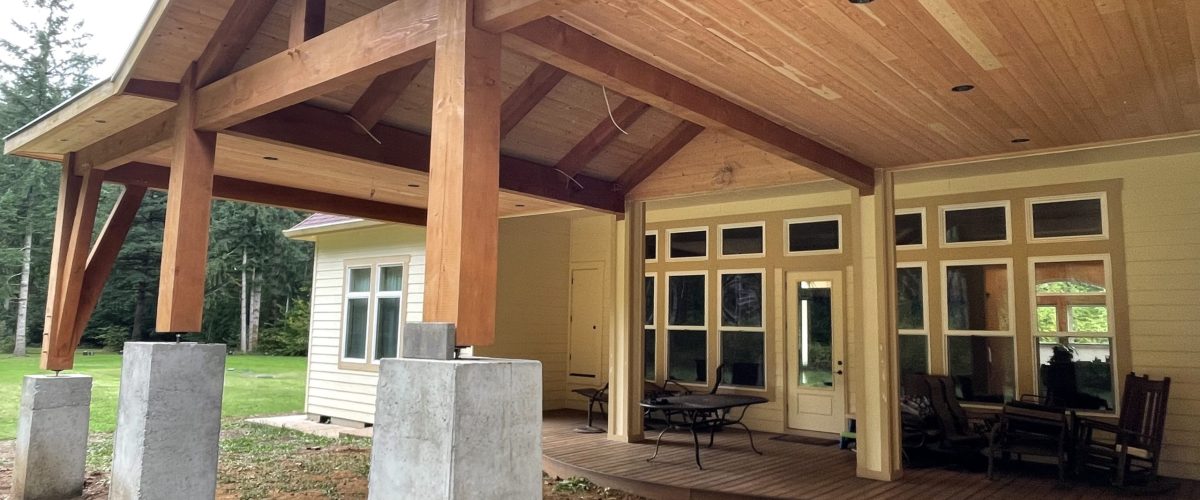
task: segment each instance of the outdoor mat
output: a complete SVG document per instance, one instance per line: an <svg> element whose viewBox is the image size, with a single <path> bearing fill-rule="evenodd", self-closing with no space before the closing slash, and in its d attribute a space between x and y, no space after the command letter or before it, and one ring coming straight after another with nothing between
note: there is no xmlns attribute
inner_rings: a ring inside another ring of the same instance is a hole
<svg viewBox="0 0 1200 500"><path fill-rule="evenodd" d="M823 438L798 435L778 435L769 439L787 442L823 446L830 446L837 445L839 441L836 439Z"/></svg>

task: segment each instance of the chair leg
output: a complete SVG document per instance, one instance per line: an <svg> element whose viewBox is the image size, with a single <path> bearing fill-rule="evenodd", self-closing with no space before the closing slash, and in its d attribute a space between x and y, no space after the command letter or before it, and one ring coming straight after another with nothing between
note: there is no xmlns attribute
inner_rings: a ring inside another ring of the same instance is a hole
<svg viewBox="0 0 1200 500"><path fill-rule="evenodd" d="M987 477L990 480L994 480L994 472L995 452L990 447L987 451L988 458Z"/></svg>
<svg viewBox="0 0 1200 500"><path fill-rule="evenodd" d="M1127 454L1123 451L1119 456L1117 463L1116 479L1115 484L1118 487L1123 487L1128 463Z"/></svg>

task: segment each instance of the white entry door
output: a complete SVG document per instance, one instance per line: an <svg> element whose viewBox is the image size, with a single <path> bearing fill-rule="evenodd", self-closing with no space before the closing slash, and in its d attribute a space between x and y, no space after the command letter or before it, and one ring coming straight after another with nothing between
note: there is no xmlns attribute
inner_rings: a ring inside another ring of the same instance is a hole
<svg viewBox="0 0 1200 500"><path fill-rule="evenodd" d="M840 272L787 273L786 297L787 317L786 333L788 354L788 428L835 433L844 431L846 386L843 373L845 369L843 354L842 276Z"/></svg>
<svg viewBox="0 0 1200 500"><path fill-rule="evenodd" d="M571 270L569 345L569 354L568 371L570 376L592 378L596 378L601 369L603 306L603 279L600 267L580 267Z"/></svg>

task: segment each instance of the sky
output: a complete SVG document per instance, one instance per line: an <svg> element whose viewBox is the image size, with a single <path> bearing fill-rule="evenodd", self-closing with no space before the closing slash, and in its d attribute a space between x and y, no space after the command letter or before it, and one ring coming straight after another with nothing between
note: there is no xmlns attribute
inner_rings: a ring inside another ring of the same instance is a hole
<svg viewBox="0 0 1200 500"><path fill-rule="evenodd" d="M97 79L110 77L120 64L142 25L154 0L74 0L74 8L71 13L72 22L83 21L82 31L93 35L88 44L87 51L104 59L103 63L94 69L93 74ZM23 35L12 26L13 21L24 23L34 20L39 16L37 9L26 6L24 0L0 0L0 38L12 41ZM28 40L20 40L19 44L25 44Z"/></svg>

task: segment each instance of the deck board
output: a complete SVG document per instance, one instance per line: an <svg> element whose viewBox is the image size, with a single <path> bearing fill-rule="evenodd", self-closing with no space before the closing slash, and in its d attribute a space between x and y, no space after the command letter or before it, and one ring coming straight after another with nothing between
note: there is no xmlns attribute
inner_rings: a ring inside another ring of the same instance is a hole
<svg viewBox="0 0 1200 500"><path fill-rule="evenodd" d="M585 476L597 483L653 498L883 498L894 499L975 498L1030 498L1048 496L1059 498L1107 498L1124 496L1120 490L1073 481L1064 486L1058 485L1052 470L1031 473L1000 468L996 481L990 481L982 474L932 467L908 469L902 479L892 482L880 482L855 477L856 455L835 446L821 446L772 440L769 433L755 433L755 444L765 455L759 456L751 450L744 431L733 429L717 433L714 448L705 448L708 436L701 436L703 472L695 467L691 436L688 432L669 432L664 435L660 455L651 463L645 461L653 454L656 431L647 433L649 440L639 443L623 443L607 440L604 434L581 434L573 432L585 419L583 412L560 410L546 413L543 427L544 464L551 473ZM1180 485L1171 492L1171 497L1183 498L1200 491L1200 481L1168 479Z"/></svg>

